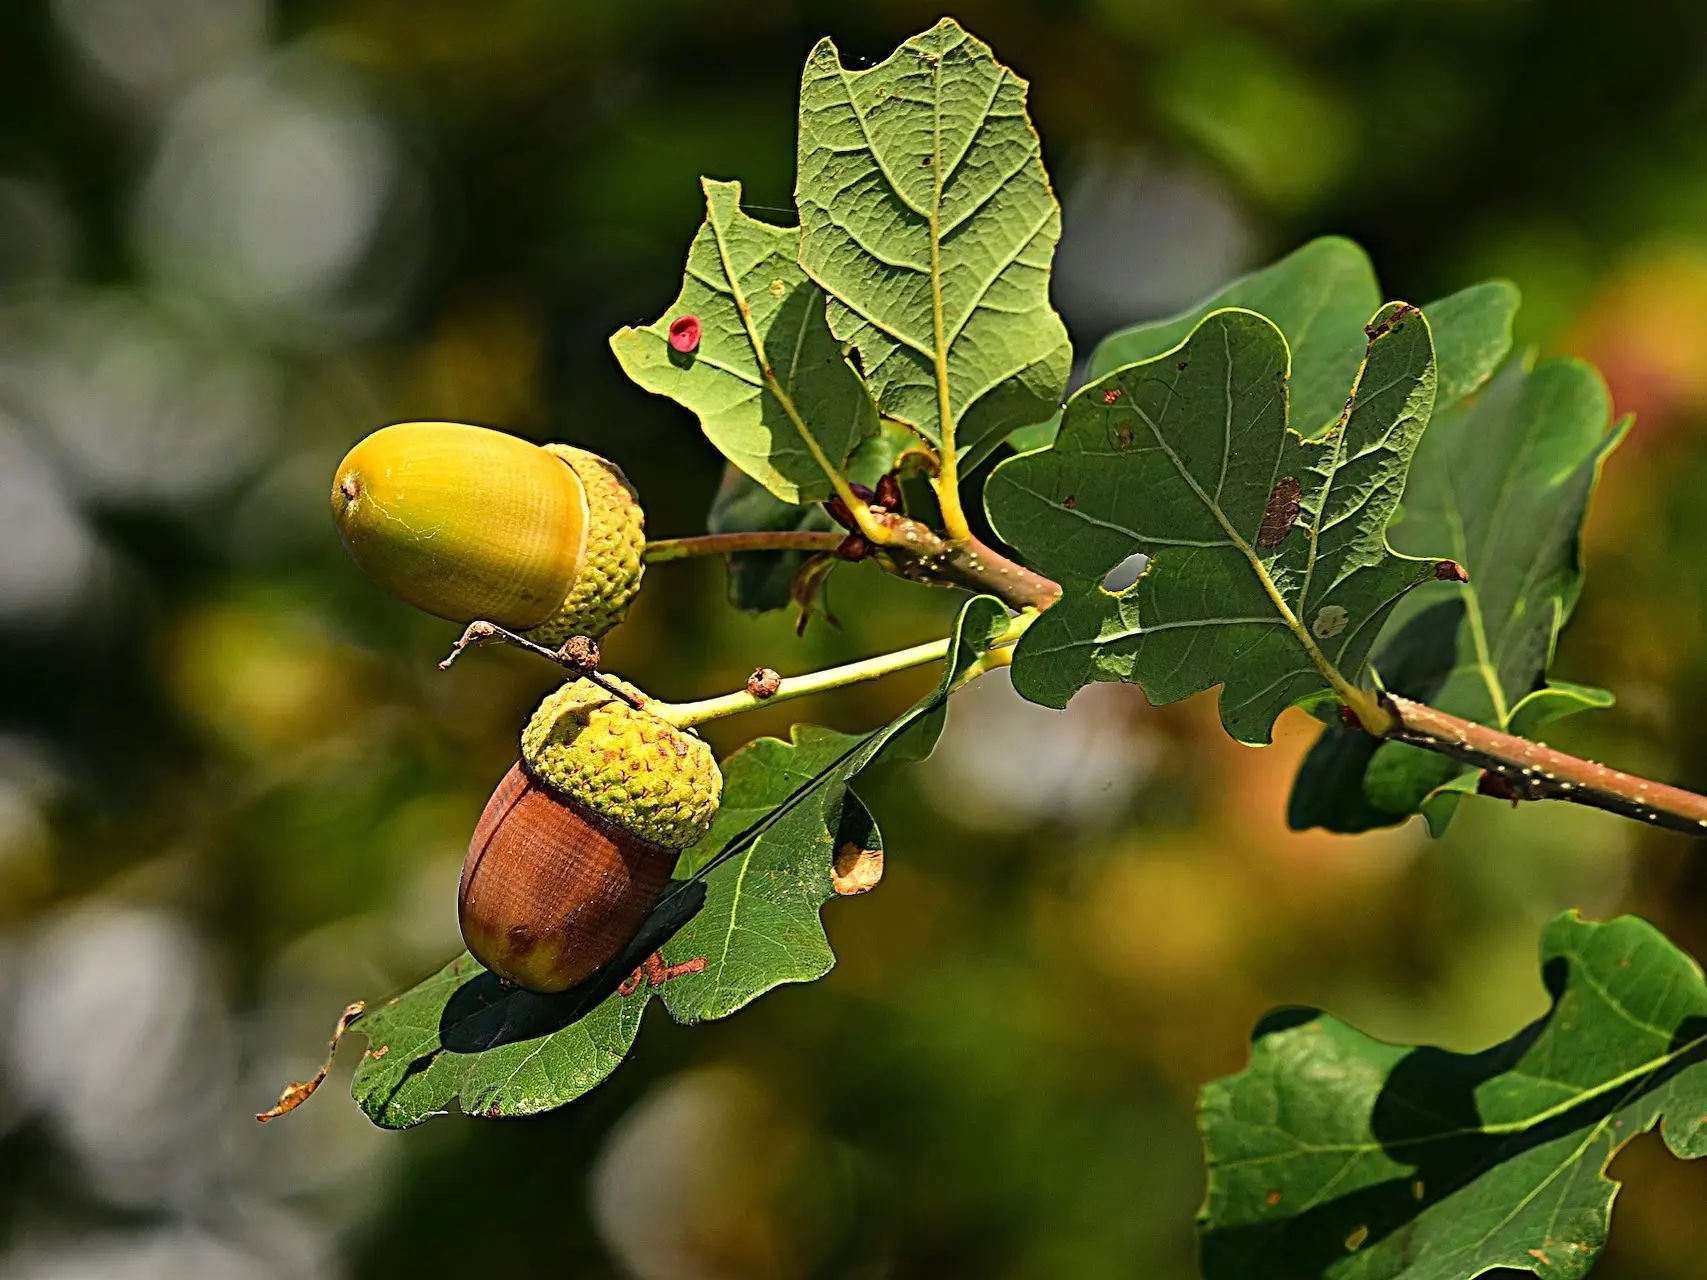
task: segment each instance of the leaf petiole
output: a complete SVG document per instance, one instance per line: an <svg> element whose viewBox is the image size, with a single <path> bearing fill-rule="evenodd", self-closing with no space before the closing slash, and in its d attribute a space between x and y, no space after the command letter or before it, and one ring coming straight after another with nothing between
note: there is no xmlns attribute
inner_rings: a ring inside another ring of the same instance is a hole
<svg viewBox="0 0 1707 1280"><path fill-rule="evenodd" d="M836 550L846 538L844 533L803 530L782 530L710 534L648 541L642 555L649 565L691 558L759 551L791 551L822 552Z"/></svg>
<svg viewBox="0 0 1707 1280"><path fill-rule="evenodd" d="M952 636L835 667L782 679L775 692L766 697L744 690L686 703L648 702L647 711L680 727L690 727L786 700L866 682L947 658L954 644ZM1009 661L1008 651L1038 614L1028 610L1013 618L1007 629L991 643L990 650L973 663L957 686Z"/></svg>

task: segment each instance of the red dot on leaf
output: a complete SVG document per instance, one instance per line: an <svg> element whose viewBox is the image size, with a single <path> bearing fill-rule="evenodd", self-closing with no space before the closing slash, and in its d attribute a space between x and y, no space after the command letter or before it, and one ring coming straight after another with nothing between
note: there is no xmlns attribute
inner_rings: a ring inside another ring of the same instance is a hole
<svg viewBox="0 0 1707 1280"><path fill-rule="evenodd" d="M685 315L673 321L669 328L669 343L673 350L684 354L696 351L701 341L701 324L696 315Z"/></svg>

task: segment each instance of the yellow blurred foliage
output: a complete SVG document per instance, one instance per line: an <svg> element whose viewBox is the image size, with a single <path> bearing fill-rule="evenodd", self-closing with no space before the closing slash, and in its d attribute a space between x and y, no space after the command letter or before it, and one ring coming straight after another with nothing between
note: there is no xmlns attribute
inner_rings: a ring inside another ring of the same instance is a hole
<svg viewBox="0 0 1707 1280"><path fill-rule="evenodd" d="M172 640L168 659L170 683L179 705L197 722L234 747L251 754L323 746L361 728L373 702L365 687L365 663L358 652L329 638L312 614L280 604L251 604L219 600L185 613Z"/></svg>

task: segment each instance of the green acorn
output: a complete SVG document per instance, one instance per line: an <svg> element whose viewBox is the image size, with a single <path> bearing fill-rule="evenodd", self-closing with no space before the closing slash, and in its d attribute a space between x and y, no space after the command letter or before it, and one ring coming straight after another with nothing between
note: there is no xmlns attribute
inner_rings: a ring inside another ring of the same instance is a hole
<svg viewBox="0 0 1707 1280"><path fill-rule="evenodd" d="M547 696L523 732L521 756L488 801L471 841L459 889L459 917L466 946L485 967L531 991L558 992L584 980L620 952L655 907L681 852L706 836L718 807L723 779L710 749L700 738L646 711L639 691L613 680L642 706L633 708L599 684L583 677Z"/></svg>
<svg viewBox="0 0 1707 1280"><path fill-rule="evenodd" d="M644 519L636 494L617 467L592 453L565 445L539 445L489 429L457 423L413 422L384 427L359 442L337 467L331 497L334 517L353 559L372 579L409 604L457 622L487 620L553 648L574 634L598 637L623 619L643 575Z"/></svg>

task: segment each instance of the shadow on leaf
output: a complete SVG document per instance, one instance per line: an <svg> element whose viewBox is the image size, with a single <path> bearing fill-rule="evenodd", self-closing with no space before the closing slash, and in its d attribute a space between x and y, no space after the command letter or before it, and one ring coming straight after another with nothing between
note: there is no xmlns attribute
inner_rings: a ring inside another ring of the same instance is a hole
<svg viewBox="0 0 1707 1280"><path fill-rule="evenodd" d="M703 908L707 890L702 880L675 883L626 947L601 969L579 985L557 994L538 994L507 984L486 970L460 986L445 1004L439 1024L441 1046L456 1053L473 1054L558 1032L584 1016L609 997L634 970Z"/></svg>
<svg viewBox="0 0 1707 1280"><path fill-rule="evenodd" d="M1353 834L1406 821L1410 812L1391 812L1372 804L1365 792L1365 774L1383 741L1359 730L1341 727L1336 721L1323 731L1300 766L1288 803L1287 824L1296 831L1318 826L1336 833ZM1451 674L1457 655L1453 642L1466 609L1461 596L1425 608L1409 620L1374 656L1388 691L1426 703L1432 701Z"/></svg>
<svg viewBox="0 0 1707 1280"><path fill-rule="evenodd" d="M1353 1254L1385 1244L1407 1258L1427 1242L1408 1240L1430 1208L1527 1152L1597 1125L1707 1059L1707 1018L1691 1017L1680 1023L1669 1048L1677 1057L1623 1089L1612 1089L1514 1132L1487 1133L1475 1099L1481 1087L1514 1070L1554 1019L1567 977L1566 960L1555 956L1542 971L1554 1007L1511 1039L1477 1054L1460 1054L1432 1047L1417 1047L1398 1061L1389 1073L1369 1116L1369 1129L1387 1156L1414 1169L1404 1177L1369 1186L1295 1214L1257 1224L1207 1230L1202 1237L1202 1272L1208 1279L1260 1276L1267 1280L1317 1280ZM1316 1010L1291 1008L1274 1011L1258 1024L1252 1041L1302 1028L1319 1016ZM1633 1138L1641 1126L1631 1126L1618 1140Z"/></svg>

